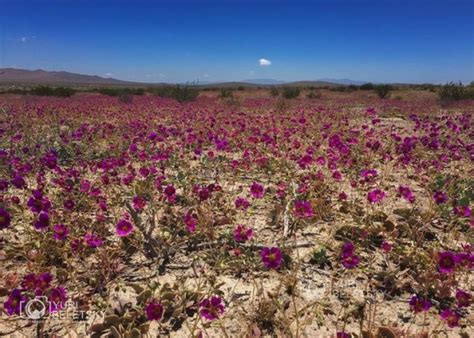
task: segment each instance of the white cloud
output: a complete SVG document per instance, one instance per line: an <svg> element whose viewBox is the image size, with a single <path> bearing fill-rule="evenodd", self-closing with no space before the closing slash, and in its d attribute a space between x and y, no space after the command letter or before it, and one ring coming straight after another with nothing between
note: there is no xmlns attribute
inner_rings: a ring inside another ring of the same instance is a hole
<svg viewBox="0 0 474 338"><path fill-rule="evenodd" d="M272 64L270 60L264 58L260 58L262 59L259 59L259 65L262 66L270 66Z"/></svg>
<svg viewBox="0 0 474 338"><path fill-rule="evenodd" d="M108 77L112 77L114 74L109 72L104 74L106 75L104 76Z"/></svg>
<svg viewBox="0 0 474 338"><path fill-rule="evenodd" d="M27 40L27 37L22 37L21 36L20 41L23 43L27 42L28 38Z"/></svg>
<svg viewBox="0 0 474 338"><path fill-rule="evenodd" d="M206 73L204 74L203 75L204 78L209 78L210 76L210 75Z"/></svg>

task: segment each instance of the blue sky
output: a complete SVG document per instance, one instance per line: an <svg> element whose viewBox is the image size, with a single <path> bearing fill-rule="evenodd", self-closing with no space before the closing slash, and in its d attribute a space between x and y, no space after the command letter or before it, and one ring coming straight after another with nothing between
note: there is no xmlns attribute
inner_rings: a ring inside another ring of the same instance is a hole
<svg viewBox="0 0 474 338"><path fill-rule="evenodd" d="M310 80L324 78L347 78L363 81L386 82L431 82L440 83L453 80L467 82L474 80L474 1L398 0L360 1L355 0L309 1L228 1L158 1L66 0L48 1L0 0L0 66L32 69L61 70L147 82L224 81L263 78L286 80ZM261 58L271 61L271 65L259 65Z"/></svg>

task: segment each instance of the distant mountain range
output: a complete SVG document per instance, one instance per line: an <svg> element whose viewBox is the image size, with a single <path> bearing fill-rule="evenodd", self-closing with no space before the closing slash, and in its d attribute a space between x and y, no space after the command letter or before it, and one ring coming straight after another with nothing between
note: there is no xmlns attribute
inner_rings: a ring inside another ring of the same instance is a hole
<svg viewBox="0 0 474 338"><path fill-rule="evenodd" d="M146 83L126 81L110 78L101 77L96 75L90 75L80 74L63 71L48 71L40 69L34 70L30 70L11 68L0 68L0 84L6 84L15 85L19 84L28 85L37 85L41 84L54 85L76 85L99 86L109 85L118 86L141 86L145 85L150 86L163 85L163 83ZM270 85L305 86L322 86L347 85L352 84L359 85L365 83L348 79L332 79L326 78L313 81L298 81L288 82L272 79L248 79L237 82L227 82L211 83L209 82L201 83L202 86L257 86L262 85L266 86Z"/></svg>
<svg viewBox="0 0 474 338"><path fill-rule="evenodd" d="M5 84L39 84L62 85L71 85L75 84L86 85L123 85L130 84L130 82L109 78L105 78L94 75L86 75L62 71L47 71L39 69L35 70L30 70L10 68L0 68L0 83Z"/></svg>

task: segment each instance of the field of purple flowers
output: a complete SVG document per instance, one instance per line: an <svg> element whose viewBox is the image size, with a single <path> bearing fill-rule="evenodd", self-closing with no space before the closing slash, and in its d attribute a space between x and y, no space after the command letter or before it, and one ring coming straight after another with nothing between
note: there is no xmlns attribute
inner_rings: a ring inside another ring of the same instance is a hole
<svg viewBox="0 0 474 338"><path fill-rule="evenodd" d="M14 96L3 96L0 102L0 259L1 335L140 337L144 335L188 337L412 337L472 335L473 249L474 152L473 101L442 107L433 99L386 99L359 97L330 97L284 101L266 96L244 97L230 105L218 98L201 96L195 102L180 104L173 100L148 96L136 97L128 105L110 97L88 94L64 99ZM81 316L68 316L70 307Z"/></svg>

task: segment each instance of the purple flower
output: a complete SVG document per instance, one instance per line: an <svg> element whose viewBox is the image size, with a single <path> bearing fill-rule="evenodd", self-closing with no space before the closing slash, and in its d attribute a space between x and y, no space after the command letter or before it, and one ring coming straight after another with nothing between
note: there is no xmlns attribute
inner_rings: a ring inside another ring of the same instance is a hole
<svg viewBox="0 0 474 338"><path fill-rule="evenodd" d="M357 267L360 261L359 257L356 255L351 255L349 256L348 256L341 258L341 262L344 267L348 269L351 269Z"/></svg>
<svg viewBox="0 0 474 338"><path fill-rule="evenodd" d="M5 209L0 207L0 230L9 227L11 223L11 216L9 212Z"/></svg>
<svg viewBox="0 0 474 338"><path fill-rule="evenodd" d="M11 181L12 185L19 189L22 189L26 187L26 183L23 177L18 174L16 174Z"/></svg>
<svg viewBox="0 0 474 338"><path fill-rule="evenodd" d="M414 313L425 312L426 312L431 308L432 304L427 300L420 297L416 295L413 295L409 303L411 309Z"/></svg>
<svg viewBox="0 0 474 338"><path fill-rule="evenodd" d="M53 278L52 274L48 272L42 272L44 273L40 273L36 279L36 289L40 291L43 291L50 287L51 282Z"/></svg>
<svg viewBox="0 0 474 338"><path fill-rule="evenodd" d="M98 235L89 233L84 235L84 240L89 247L92 248L96 248L101 246L103 242L101 238Z"/></svg>
<svg viewBox="0 0 474 338"><path fill-rule="evenodd" d="M63 241L64 240L68 237L69 231L69 230L66 225L62 224L56 224L53 228L54 235L53 236L54 239Z"/></svg>
<svg viewBox="0 0 474 338"><path fill-rule="evenodd" d="M74 201L70 199L68 199L64 201L63 205L65 209L69 211L73 210L73 209L75 205Z"/></svg>
<svg viewBox="0 0 474 338"><path fill-rule="evenodd" d="M50 221L48 213L44 212L41 212L38 217L36 221L34 222L34 226L36 230L41 231L45 230L50 225Z"/></svg>
<svg viewBox="0 0 474 338"><path fill-rule="evenodd" d="M188 231L188 232L193 233L196 229L197 223L197 219L195 215L190 211L188 211L183 218L184 218L184 222Z"/></svg>
<svg viewBox="0 0 474 338"><path fill-rule="evenodd" d="M440 191L436 191L433 195L433 198L436 204L441 205L439 204L443 204L447 201L448 197L446 193Z"/></svg>
<svg viewBox="0 0 474 338"><path fill-rule="evenodd" d="M359 264L360 260L360 259L355 253L355 248L352 242L348 242L344 243L341 249L340 258L341 263L345 268L350 269L354 268Z"/></svg>
<svg viewBox="0 0 474 338"><path fill-rule="evenodd" d="M385 193L382 190L378 189L374 189L368 193L367 198L370 203L377 203L381 201L385 197Z"/></svg>
<svg viewBox="0 0 474 338"><path fill-rule="evenodd" d="M164 192L165 196L170 203L174 202L176 198L176 190L174 186L172 185L168 185L164 190Z"/></svg>
<svg viewBox="0 0 474 338"><path fill-rule="evenodd" d="M295 202L294 207L294 213L297 217L302 218L310 218L314 216L314 214L312 206L310 202L308 201L307 201L300 200Z"/></svg>
<svg viewBox="0 0 474 338"><path fill-rule="evenodd" d="M381 244L380 248L386 253L390 252L392 249L392 244L384 240Z"/></svg>
<svg viewBox="0 0 474 338"><path fill-rule="evenodd" d="M456 255L451 252L447 251L438 254L438 268L440 272L447 274L454 272L456 266L457 260L457 259Z"/></svg>
<svg viewBox="0 0 474 338"><path fill-rule="evenodd" d="M41 191L39 190L33 190L32 194L34 195L29 198L27 204L34 213L39 213L42 211L47 211L50 209L51 205L50 201L45 197L43 195Z"/></svg>
<svg viewBox="0 0 474 338"><path fill-rule="evenodd" d="M364 181L368 181L372 179L373 178L377 177L378 175L377 171L374 169L363 169L360 174L360 175Z"/></svg>
<svg viewBox="0 0 474 338"><path fill-rule="evenodd" d="M119 237L125 237L129 235L134 229L133 225L128 221L124 219L120 219L116 226L116 232Z"/></svg>
<svg viewBox="0 0 474 338"><path fill-rule="evenodd" d="M28 297L22 294L22 291L18 289L13 289L7 299L4 303L4 307L8 315L10 316L14 314L19 315L21 314L22 306L28 301Z"/></svg>
<svg viewBox="0 0 474 338"><path fill-rule="evenodd" d="M3 191L8 189L9 184L7 180L1 179L0 180L0 191Z"/></svg>
<svg viewBox="0 0 474 338"><path fill-rule="evenodd" d="M234 239L236 242L240 242L242 243L247 241L251 239L253 235L253 230L242 225L238 225L235 229L234 232Z"/></svg>
<svg viewBox="0 0 474 338"><path fill-rule="evenodd" d="M340 331L336 333L336 338L350 338L350 334L344 331Z"/></svg>
<svg viewBox="0 0 474 338"><path fill-rule="evenodd" d="M280 249L276 247L266 247L261 250L260 254L262 262L265 266L266 268L271 269L277 269L281 266L282 262L282 253Z"/></svg>
<svg viewBox="0 0 474 338"><path fill-rule="evenodd" d="M458 308L459 307L469 307L470 304L471 294L462 290L458 289L456 292L455 296Z"/></svg>
<svg viewBox="0 0 474 338"><path fill-rule="evenodd" d="M458 326L459 324L459 315L455 312L450 309L444 309L440 314L441 318L447 323L448 327L453 328Z"/></svg>
<svg viewBox="0 0 474 338"><path fill-rule="evenodd" d="M44 165L50 169L55 169L57 166L57 157L55 153L56 152L50 151L44 155L41 160L43 164Z"/></svg>
<svg viewBox="0 0 474 338"><path fill-rule="evenodd" d="M250 188L250 192L253 198L257 198L258 199L263 198L265 191L264 186L256 182L253 182Z"/></svg>
<svg viewBox="0 0 474 338"><path fill-rule="evenodd" d="M311 155L307 154L306 153L303 157L298 160L298 165L299 163L300 168L305 169L313 162L313 159Z"/></svg>
<svg viewBox="0 0 474 338"><path fill-rule="evenodd" d="M409 202L412 203L415 201L415 197L414 197L412 192L410 188L406 186L400 185L398 189L399 195Z"/></svg>
<svg viewBox="0 0 474 338"><path fill-rule="evenodd" d="M65 288L63 287L55 287L57 288L52 288L49 295L50 309L51 312L56 312L62 309L64 306L67 300L67 292Z"/></svg>
<svg viewBox="0 0 474 338"><path fill-rule="evenodd" d="M164 309L161 303L160 304L157 300L153 300L147 304L145 308L145 310L146 316L149 321L156 320L158 321L162 319L164 311Z"/></svg>
<svg viewBox="0 0 474 338"><path fill-rule="evenodd" d="M37 287L38 281L36 275L33 273L29 273L24 276L21 285L25 290L34 291Z"/></svg>
<svg viewBox="0 0 474 338"><path fill-rule="evenodd" d="M135 196L132 201L133 203L133 207L135 210L139 210L143 209L146 205L146 201L143 197L139 196Z"/></svg>
<svg viewBox="0 0 474 338"><path fill-rule="evenodd" d="M238 197L235 202L235 207L238 209L245 210L249 207L250 203L244 198Z"/></svg>
<svg viewBox="0 0 474 338"><path fill-rule="evenodd" d="M208 320L214 320L219 318L219 316L223 314L225 310L225 306L222 300L219 296L212 296L212 297L204 299L200 302L200 316L205 319Z"/></svg>

